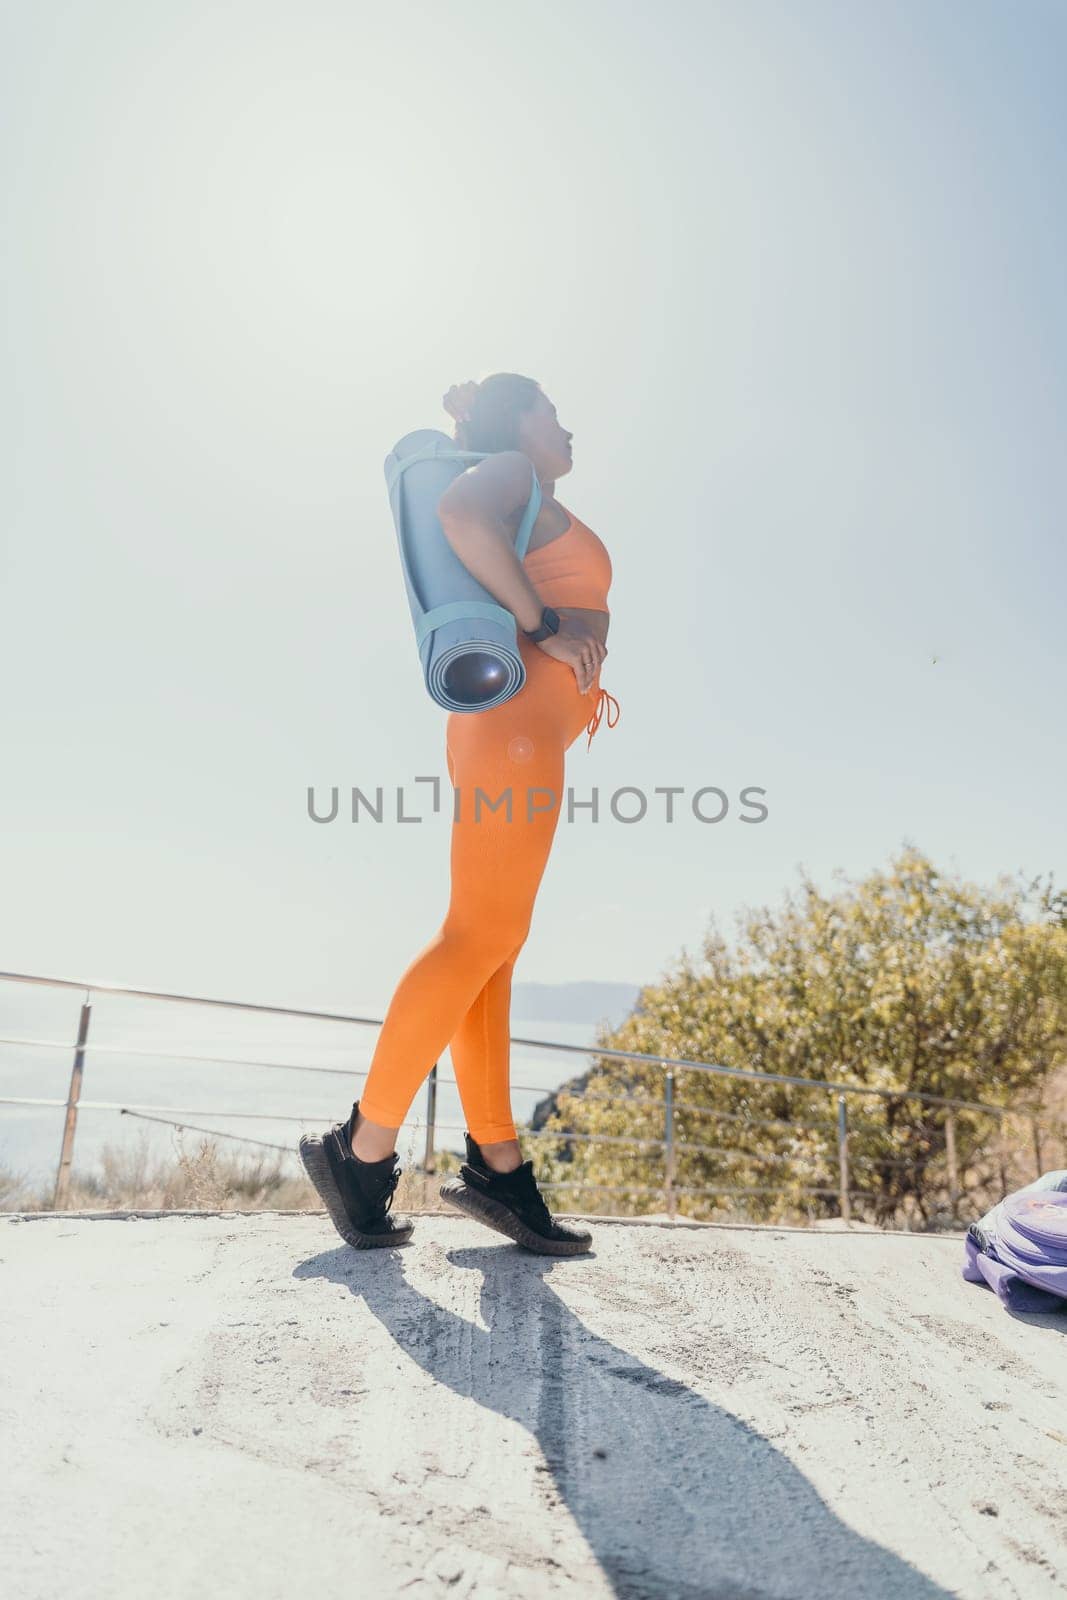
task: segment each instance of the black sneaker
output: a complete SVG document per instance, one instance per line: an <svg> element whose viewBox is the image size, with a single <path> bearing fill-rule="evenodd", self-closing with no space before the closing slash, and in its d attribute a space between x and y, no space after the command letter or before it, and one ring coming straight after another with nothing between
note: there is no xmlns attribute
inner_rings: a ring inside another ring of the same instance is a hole
<svg viewBox="0 0 1067 1600"><path fill-rule="evenodd" d="M365 1162L353 1154L349 1139L358 1114L358 1099L348 1120L333 1126L324 1135L303 1135L298 1143L301 1161L341 1237L354 1248L371 1248L406 1243L414 1229L414 1219L389 1212L402 1169L396 1151L378 1161Z"/></svg>
<svg viewBox="0 0 1067 1600"><path fill-rule="evenodd" d="M446 1179L439 1191L442 1198L523 1246L539 1253L555 1255L572 1255L587 1252L593 1240L590 1231L554 1219L537 1187L531 1160L527 1159L514 1172L498 1173L488 1166L477 1143L465 1132L467 1158L458 1175Z"/></svg>

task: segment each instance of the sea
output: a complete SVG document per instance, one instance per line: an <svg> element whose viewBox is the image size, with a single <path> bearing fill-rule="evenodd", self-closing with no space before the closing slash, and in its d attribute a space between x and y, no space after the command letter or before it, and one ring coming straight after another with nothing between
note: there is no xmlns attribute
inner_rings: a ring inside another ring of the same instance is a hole
<svg viewBox="0 0 1067 1600"><path fill-rule="evenodd" d="M341 1120L360 1093L384 1008L344 1004L337 1010L369 1019L366 1024L284 1016L207 1004L92 992L73 1160L76 1175L98 1170L105 1147L143 1148L149 1158L173 1158L178 1149L194 1152L204 1133L217 1135L221 1149L279 1158L284 1171L300 1172L295 1149L301 1132ZM81 1012L86 990L0 983L0 1170L28 1187L48 1183L56 1173ZM590 1067L596 1030L594 1023L538 1018L527 1023L512 1014L511 1076L513 1112L520 1127L541 1098ZM462 1152L464 1120L447 1049L437 1066L434 1148ZM419 1089L396 1145L408 1165L421 1160L425 1149L428 1084ZM64 1104L11 1104L12 1099Z"/></svg>

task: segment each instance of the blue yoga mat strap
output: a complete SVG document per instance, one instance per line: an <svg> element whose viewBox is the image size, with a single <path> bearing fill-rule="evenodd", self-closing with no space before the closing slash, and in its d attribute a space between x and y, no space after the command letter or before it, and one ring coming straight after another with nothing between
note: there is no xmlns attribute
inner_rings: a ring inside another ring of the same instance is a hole
<svg viewBox="0 0 1067 1600"><path fill-rule="evenodd" d="M533 485L530 499L517 535L515 547L517 557L520 561L524 560L532 530L542 504L542 496L535 468L532 467Z"/></svg>
<svg viewBox="0 0 1067 1600"><path fill-rule="evenodd" d="M443 604L422 612L416 625L416 640L419 647L428 633L450 621L464 622L471 618L481 617L506 627L515 625L514 613L498 604L467 600Z"/></svg>
<svg viewBox="0 0 1067 1600"><path fill-rule="evenodd" d="M394 458L392 464L386 474L387 489L391 492L395 483L406 469L421 461L429 459L439 459L475 461L485 459L486 452L464 452L449 448L443 440L438 440L420 450L404 457Z"/></svg>

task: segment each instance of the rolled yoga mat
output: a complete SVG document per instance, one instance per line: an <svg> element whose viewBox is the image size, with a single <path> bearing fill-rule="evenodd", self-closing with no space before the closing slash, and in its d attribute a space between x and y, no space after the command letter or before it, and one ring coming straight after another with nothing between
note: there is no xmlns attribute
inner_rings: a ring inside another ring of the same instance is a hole
<svg viewBox="0 0 1067 1600"><path fill-rule="evenodd" d="M477 711L505 702L521 689L527 676L518 646L516 618L476 580L449 544L436 510L444 490L469 463L484 459L487 452L460 452L449 437L437 429L414 430L399 440L385 460L385 474L417 645L427 691L438 704L450 711ZM520 561L525 554L542 499L536 472L531 462L532 492L515 542Z"/></svg>

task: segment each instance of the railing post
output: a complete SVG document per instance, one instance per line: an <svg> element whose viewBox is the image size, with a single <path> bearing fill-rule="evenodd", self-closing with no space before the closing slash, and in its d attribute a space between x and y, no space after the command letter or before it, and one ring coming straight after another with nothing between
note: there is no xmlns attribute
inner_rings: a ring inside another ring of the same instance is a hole
<svg viewBox="0 0 1067 1600"><path fill-rule="evenodd" d="M438 1069L438 1064L435 1060L428 1077L427 1084L426 1129L424 1160L424 1170L427 1174L434 1172L435 1162L434 1156L436 1104Z"/></svg>
<svg viewBox="0 0 1067 1600"><path fill-rule="evenodd" d="M77 1120L77 1114L84 1067L84 1049L88 1035L91 1013L91 1002L86 999L81 1008L78 1035L69 1088L60 1158L57 1174L53 1200L53 1210L59 1210L65 1208L69 1195L69 1185Z"/></svg>
<svg viewBox="0 0 1067 1600"><path fill-rule="evenodd" d="M839 1176L839 1206L841 1219L847 1222L851 1220L849 1186L848 1139L846 1098L843 1093L838 1095L837 1106L837 1125Z"/></svg>
<svg viewBox="0 0 1067 1600"><path fill-rule="evenodd" d="M959 1197L959 1181L955 1133L956 1129L955 1112L949 1111L946 1116L944 1125L945 1133L948 1186L950 1203L952 1214L956 1215Z"/></svg>
<svg viewBox="0 0 1067 1600"><path fill-rule="evenodd" d="M664 1190L667 1215L673 1219L675 1215L675 1195L674 1191L675 1169L674 1128L674 1074L672 1069L667 1068L665 1078L665 1175Z"/></svg>

